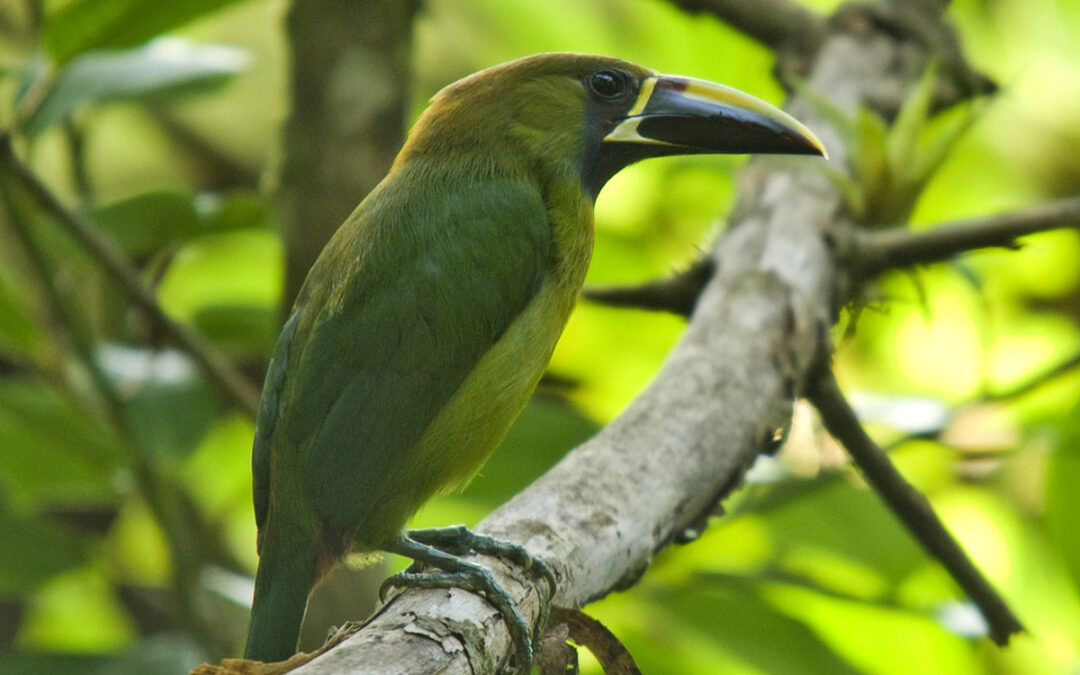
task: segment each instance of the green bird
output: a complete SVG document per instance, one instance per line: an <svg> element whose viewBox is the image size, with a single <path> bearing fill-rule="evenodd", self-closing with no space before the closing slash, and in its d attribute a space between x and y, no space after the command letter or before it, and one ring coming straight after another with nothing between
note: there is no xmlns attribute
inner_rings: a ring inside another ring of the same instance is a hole
<svg viewBox="0 0 1080 675"><path fill-rule="evenodd" d="M384 180L369 194L333 236L310 271L279 338L265 380L253 447L254 500L260 558L245 658L278 661L294 654L310 590L347 553L395 552L439 568L444 574L410 572L395 578L405 585L460 585L482 590L508 621L521 661L532 659L527 626L485 568L455 557L468 550L497 550L520 560L525 551L486 538L470 539L468 530L403 532L407 521L430 497L463 486L478 471L533 393L580 292L593 247L593 202L604 183L621 168L643 158L692 153L781 153L825 155L823 146L808 129L784 112L741 92L707 81L662 75L632 63L601 56L555 53L527 57L476 73L442 89L420 117ZM535 567L553 581L542 562Z"/></svg>

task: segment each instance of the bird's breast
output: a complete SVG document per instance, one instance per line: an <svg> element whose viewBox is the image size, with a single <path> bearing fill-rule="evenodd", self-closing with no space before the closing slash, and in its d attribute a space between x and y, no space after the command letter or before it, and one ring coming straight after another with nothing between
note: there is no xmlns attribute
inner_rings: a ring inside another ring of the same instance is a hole
<svg viewBox="0 0 1080 675"><path fill-rule="evenodd" d="M473 476L503 437L532 394L549 361L569 313L564 289L546 279L539 291L498 340L483 356L426 430L417 449L417 465L447 467L452 471L439 477L438 491L446 491L461 485ZM446 462L444 458L448 453L457 457L454 462Z"/></svg>
<svg viewBox="0 0 1080 675"><path fill-rule="evenodd" d="M503 437L529 399L547 366L581 289L592 250L592 205L577 188L562 197L548 200L553 232L553 260L535 295L494 344L482 357L425 432L417 450L421 464L453 467L453 472L440 477L438 491L448 491L465 483L476 473ZM456 455L458 461L447 463L438 459L449 453Z"/></svg>

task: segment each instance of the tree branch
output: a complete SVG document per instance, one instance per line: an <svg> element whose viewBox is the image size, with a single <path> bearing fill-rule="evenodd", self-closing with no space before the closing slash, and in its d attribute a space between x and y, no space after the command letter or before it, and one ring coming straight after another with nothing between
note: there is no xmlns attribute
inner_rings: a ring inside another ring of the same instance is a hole
<svg viewBox="0 0 1080 675"><path fill-rule="evenodd" d="M1017 237L1059 228L1080 228L1080 197L1073 197L993 216L968 219L939 225L926 231L914 232L903 226L884 231L861 233L857 242L854 262L858 276L868 278L889 270L945 261L959 254L986 247L1017 248Z"/></svg>
<svg viewBox="0 0 1080 675"><path fill-rule="evenodd" d="M937 516L926 497L904 479L892 464L885 452L875 444L862 427L854 412L841 393L833 375L827 368L823 368L821 374L812 381L807 397L820 413L825 427L847 450L869 483L930 555L940 561L981 611L988 624L991 638L999 645L1007 645L1010 635L1024 630L1019 620L971 561Z"/></svg>
<svg viewBox="0 0 1080 675"><path fill-rule="evenodd" d="M0 138L0 170L9 174L27 191L40 208L56 220L65 231L75 239L121 289L131 302L156 328L191 355L209 377L237 408L254 418L258 408L259 391L219 353L186 327L166 315L151 292L144 287L135 268L118 250L91 225L67 209L16 155L9 135L3 134Z"/></svg>
<svg viewBox="0 0 1080 675"><path fill-rule="evenodd" d="M673 4L688 12L695 13L708 13L727 23L748 36L775 50L790 49L809 56L827 36L827 22L824 17L790 0L671 0Z"/></svg>
<svg viewBox="0 0 1080 675"><path fill-rule="evenodd" d="M614 286L586 288L582 294L584 299L610 306L669 312L682 316L690 316L703 289L714 271L712 259L706 256L697 260L687 269L670 277L647 282L636 286Z"/></svg>

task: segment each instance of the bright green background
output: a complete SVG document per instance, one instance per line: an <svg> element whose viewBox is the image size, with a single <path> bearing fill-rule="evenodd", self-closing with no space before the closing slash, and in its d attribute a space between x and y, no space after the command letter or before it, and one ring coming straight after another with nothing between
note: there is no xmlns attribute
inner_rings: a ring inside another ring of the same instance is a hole
<svg viewBox="0 0 1080 675"><path fill-rule="evenodd" d="M839 377L884 443L939 421L941 441L904 442L893 454L1030 628L1005 651L971 634L961 597L937 564L927 559L855 475L806 409L800 409L790 442L728 505L698 543L663 552L639 585L588 608L626 643L646 673L1061 673L1080 668L1080 417L1080 377L1070 374L1016 400L980 404L982 395L1012 387L1080 350L1080 244L1074 231L1030 237L1021 251L987 251L912 274L889 275L868 291L862 311L837 330ZM250 575L255 564L249 469L251 424L225 407L183 354L159 349L93 263L49 223L37 222L37 236L55 264L55 283L81 314L99 361L124 396L127 439L110 430L3 214L0 218L0 644L0 670L17 672L183 672L202 659L218 657L199 636L183 631L171 589L177 546L202 564L197 606L235 653L243 637L247 611L226 596L237 584L223 569ZM271 194L286 100L282 0L163 2L156 0L46 1L41 31L31 30L30 2L0 3L0 127L14 129L35 170L70 204L89 213L142 266L169 314L195 326L246 369L259 373L276 330L283 254ZM1002 84L1002 90L955 149L915 207L915 227L1027 205L1077 192L1080 179L1080 2L957 0L951 10L972 61ZM437 87L480 68L539 50L606 52L670 72L718 80L780 103L769 52L708 17L686 15L661 0L429 0L416 28L414 116ZM489 466L465 493L429 504L417 517L423 525L475 522L620 411L657 371L683 326L670 316L581 305L572 320L550 368L564 386L543 388ZM589 283L635 282L665 274L692 260L722 227L740 158L696 157L652 161L623 172L606 187L597 204L597 245ZM187 127L267 187L214 193L203 190L199 166L162 124L162 114ZM146 463L162 478L156 492L183 526L164 529L139 480ZM72 176L73 156L82 160L95 192L82 200ZM36 94L46 96L30 118L21 105ZM72 152L72 137L84 140L82 154ZM143 44L163 31L171 41Z"/></svg>

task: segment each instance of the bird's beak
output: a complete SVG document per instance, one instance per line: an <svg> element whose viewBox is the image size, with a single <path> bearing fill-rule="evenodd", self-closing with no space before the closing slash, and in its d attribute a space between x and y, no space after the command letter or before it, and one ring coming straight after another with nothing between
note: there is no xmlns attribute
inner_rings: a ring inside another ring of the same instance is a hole
<svg viewBox="0 0 1080 675"><path fill-rule="evenodd" d="M644 80L637 100L622 121L604 138L604 142L616 142L670 146L671 154L698 153L751 153L827 155L824 145L805 125L781 110L743 92L707 81L684 77L656 76Z"/></svg>

